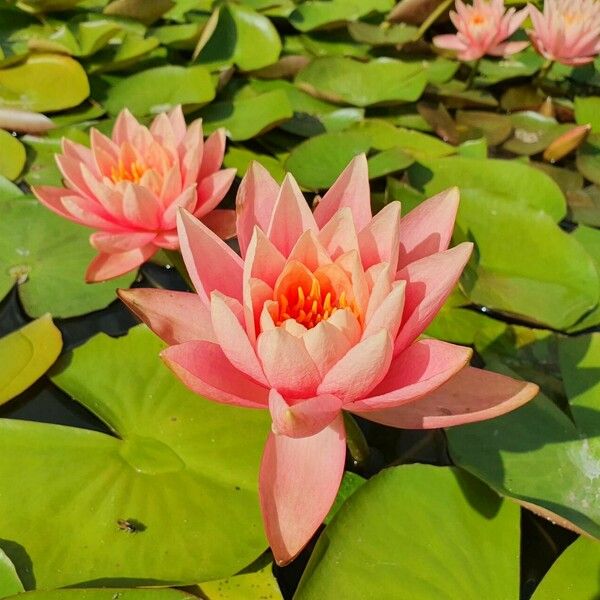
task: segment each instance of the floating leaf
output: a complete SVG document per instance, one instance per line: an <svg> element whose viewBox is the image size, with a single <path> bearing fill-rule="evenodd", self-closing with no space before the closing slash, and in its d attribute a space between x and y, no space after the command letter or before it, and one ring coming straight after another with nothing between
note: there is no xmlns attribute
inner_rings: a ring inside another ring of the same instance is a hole
<svg viewBox="0 0 600 600"><path fill-rule="evenodd" d="M13 561L26 587L46 588L85 585L163 585L184 584L230 576L254 560L266 548L257 493L258 465L269 426L267 414L207 401L185 388L157 358L164 344L141 325L119 339L97 335L59 364L64 368L53 377L53 382L102 420L115 435L68 427L0 419L0 451L12 460L0 463L1 481L20 481L18 486L4 487L0 499L0 511L11 516L4 522L1 546ZM39 511L39 490L45 490L45 511Z"/></svg>
<svg viewBox="0 0 600 600"><path fill-rule="evenodd" d="M571 234L582 246L590 256L594 262L599 278L600 276L600 230L583 225L579 225L575 231ZM579 321L572 326L569 331L574 332L582 331L600 325L600 304Z"/></svg>
<svg viewBox="0 0 600 600"><path fill-rule="evenodd" d="M26 155L24 146L18 139L5 130L0 129L0 174L11 180L15 180L20 174L26 162Z"/></svg>
<svg viewBox="0 0 600 600"><path fill-rule="evenodd" d="M131 18L148 25L156 21L175 4L174 0L153 0L151 3L146 0L112 0L104 9L104 13L108 15L113 15Z"/></svg>
<svg viewBox="0 0 600 600"><path fill-rule="evenodd" d="M390 59L376 59L364 64L349 58L333 57L316 59L296 75L296 85L312 94L330 101L349 104L361 107L379 103L415 101L421 96L427 82L426 72L422 65Z"/></svg>
<svg viewBox="0 0 600 600"><path fill-rule="evenodd" d="M8 598L4 600L196 600L196 597L173 589L148 590L130 589L122 589L115 588L111 589L72 589L52 590L48 591L44 590L29 592Z"/></svg>
<svg viewBox="0 0 600 600"><path fill-rule="evenodd" d="M75 106L84 100L89 94L89 84L84 70L78 62L67 56L56 54L46 54L42 53L28 56L24 61L13 66L0 69L0 102L5 106L38 112L45 112L61 110ZM65 85L66 80L69 84Z"/></svg>
<svg viewBox="0 0 600 600"><path fill-rule="evenodd" d="M198 587L203 599L210 600L283 600L277 581L272 572L272 563L268 565L256 572L242 573L238 575L217 581L202 583Z"/></svg>
<svg viewBox="0 0 600 600"><path fill-rule="evenodd" d="M477 77L477 83L484 85L492 85L508 79L519 77L529 77L536 73L543 64L544 59L532 49L531 48L500 60L486 59L481 60L478 67L479 77Z"/></svg>
<svg viewBox="0 0 600 600"><path fill-rule="evenodd" d="M593 96L591 97L576 97L574 102L576 122L581 125L590 124L594 133L600 134L600 96Z"/></svg>
<svg viewBox="0 0 600 600"><path fill-rule="evenodd" d="M201 66L184 67L171 65L167 65L137 73L118 82L108 91L108 95L105 105L110 114L115 115L122 109L126 107L133 113L137 115L155 114L167 110L176 105L180 104L186 106L199 106L211 101L215 96L215 89L207 70Z"/></svg>
<svg viewBox="0 0 600 600"><path fill-rule="evenodd" d="M414 162L414 158L397 146L379 153L371 157L368 162L369 176L372 179L390 174L407 168Z"/></svg>
<svg viewBox="0 0 600 600"><path fill-rule="evenodd" d="M492 146L498 145L507 139L512 131L512 123L509 116L483 111L465 111L459 110L456 114L456 121L458 126L467 130L469 137L480 137L482 134Z"/></svg>
<svg viewBox="0 0 600 600"><path fill-rule="evenodd" d="M47 371L58 357L62 348L62 340L60 332L54 325L50 315L45 315L26 325L20 329L0 339L0 365L2 365L0 372L0 405L15 397L29 387Z"/></svg>
<svg viewBox="0 0 600 600"><path fill-rule="evenodd" d="M359 42L367 43L372 46L401 45L411 41L414 39L418 30L416 27L404 24L390 25L386 27L381 25L374 25L360 21L356 21L348 24L348 30L353 39Z"/></svg>
<svg viewBox="0 0 600 600"><path fill-rule="evenodd" d="M0 549L0 598L4 598L21 593L24 589L13 565L4 552Z"/></svg>
<svg viewBox="0 0 600 600"><path fill-rule="evenodd" d="M555 119L541 115L539 112L527 111L522 113L517 113L511 116L511 120L514 128L513 137L503 144L503 148L516 154L529 155L536 154L543 151L555 140L564 134L572 130L574 126L566 124L559 124Z"/></svg>
<svg viewBox="0 0 600 600"><path fill-rule="evenodd" d="M224 166L228 168L236 168L238 177L243 177L248 169L251 162L256 161L266 168L274 179L280 183L282 182L285 176L285 170L278 160L269 155L259 154L242 147L229 146L226 154L224 158Z"/></svg>
<svg viewBox="0 0 600 600"><path fill-rule="evenodd" d="M600 184L600 134L594 134L589 136L585 143L578 149L576 161L577 168L584 177L593 183Z"/></svg>
<svg viewBox="0 0 600 600"><path fill-rule="evenodd" d="M57 317L68 317L82 314L104 307L115 299L114 290L118 287L128 287L136 276L132 273L105 283L89 285L84 282L85 269L96 253L88 242L90 230L56 215L32 199L20 199L0 202L0 297L4 296L14 284L18 284L20 299L29 316L36 317L48 312Z"/></svg>
<svg viewBox="0 0 600 600"><path fill-rule="evenodd" d="M483 484L459 470L421 465L409 465L384 470L360 487L347 501L321 535L295 595L296 600L334 600L340 598L372 598L375 585L377 598L396 598L401 585L403 598L419 598L454 599L459 588L461 600L474 599L504 600L517 598L519 593L519 509L512 504L501 500Z"/></svg>

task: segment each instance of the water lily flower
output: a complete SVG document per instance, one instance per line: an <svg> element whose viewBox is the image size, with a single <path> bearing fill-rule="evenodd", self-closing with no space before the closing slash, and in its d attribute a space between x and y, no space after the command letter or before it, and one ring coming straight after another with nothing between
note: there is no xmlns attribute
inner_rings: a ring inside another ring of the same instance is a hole
<svg viewBox="0 0 600 600"><path fill-rule="evenodd" d="M556 61L566 65L582 65L593 61L600 52L600 3L595 0L545 0L542 13L534 5L529 5L529 11L534 28L528 32L534 46L539 53L550 61Z"/></svg>
<svg viewBox="0 0 600 600"><path fill-rule="evenodd" d="M260 468L259 489L266 532L276 560L282 565L293 559L316 531L334 501L344 471L346 438L343 411L394 427L437 428L482 420L508 412L534 397L537 386L468 366L471 349L436 340L419 338L454 287L470 255L473 246L466 242L448 250L459 198L455 188L427 200L401 220L399 202L392 202L372 217L366 156L360 155L346 169L312 212L292 176L288 175L280 187L260 165L254 164L242 181L237 198L237 229L242 258L192 215L182 210L178 221L182 254L197 293L144 289L120 290L120 298L170 346L161 353L165 362L190 389L212 400L244 407L269 410L273 421Z"/></svg>
<svg viewBox="0 0 600 600"><path fill-rule="evenodd" d="M527 16L527 9L523 9L517 12L514 7L505 11L503 0L474 0L473 5L467 5L461 0L456 0L455 11L450 11L450 17L457 30L457 34L450 34L435 36L433 40L434 45L440 48L457 51L458 58L464 61L477 60L486 55L501 56L506 57L522 50L528 46L528 42L506 40L519 28Z"/></svg>
<svg viewBox="0 0 600 600"><path fill-rule="evenodd" d="M179 246L176 225L178 208L186 209L223 237L234 235L235 211L214 210L227 192L235 176L235 169L221 169L225 145L224 131L216 131L204 141L201 120L196 120L187 128L180 105L167 113L158 114L149 128L141 125L126 108L119 114L110 139L95 129L91 129L91 149L64 138L62 144L62 153L55 157L66 187L38 186L33 191L43 204L61 216L97 230L90 237L90 243L99 253L89 266L85 277L88 282L96 282L116 277L135 269L161 249L176 250Z"/></svg>

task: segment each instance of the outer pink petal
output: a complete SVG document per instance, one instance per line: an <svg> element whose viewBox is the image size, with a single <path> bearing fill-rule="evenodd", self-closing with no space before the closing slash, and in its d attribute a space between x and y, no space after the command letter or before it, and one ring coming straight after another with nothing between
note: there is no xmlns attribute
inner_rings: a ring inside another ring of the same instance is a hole
<svg viewBox="0 0 600 600"><path fill-rule="evenodd" d="M355 411L360 414L368 413L372 410L388 408L411 402L431 392L444 383L467 365L472 354L472 349L432 339L424 339L415 342L403 352L394 358L385 377L377 387L373 389L369 397L359 400L346 406L347 410Z"/></svg>
<svg viewBox="0 0 600 600"><path fill-rule="evenodd" d="M211 292L211 315L213 328L219 344L230 362L235 368L262 385L269 386L254 348L249 339L244 326L243 307L237 302L224 297L218 292Z"/></svg>
<svg viewBox="0 0 600 600"><path fill-rule="evenodd" d="M132 140L134 136L141 126L137 120L128 109L123 109L119 114L116 120L112 133L112 139L119 146L124 143Z"/></svg>
<svg viewBox="0 0 600 600"><path fill-rule="evenodd" d="M241 258L207 227L189 213L182 211L178 217L178 230L182 255L192 282L201 298L208 304L211 291L217 290L242 302L242 286L243 264Z"/></svg>
<svg viewBox="0 0 600 600"><path fill-rule="evenodd" d="M202 179L197 189L198 197L198 202L196 206L195 213L199 216L203 216L216 207L226 195L235 177L236 169L223 169L215 172Z"/></svg>
<svg viewBox="0 0 600 600"><path fill-rule="evenodd" d="M283 255L287 257L298 240L305 231L312 230L316 233L318 230L312 213L294 178L289 173L284 180L272 213L267 234L272 243L278 248Z"/></svg>
<svg viewBox="0 0 600 600"><path fill-rule="evenodd" d="M530 42L524 41L522 42L507 42L501 43L494 47L488 50L488 54L495 56L502 56L506 57L519 52L523 50L528 46Z"/></svg>
<svg viewBox="0 0 600 600"><path fill-rule="evenodd" d="M236 215L234 210L224 209L215 209L200 219L203 223L203 224L216 234L220 239L227 240L236 236L236 230L235 226L236 222Z"/></svg>
<svg viewBox="0 0 600 600"><path fill-rule="evenodd" d="M148 189L140 185L132 184L127 185L123 198L123 211L125 219L133 226L145 229L156 230L160 228L162 224L163 206L159 199Z"/></svg>
<svg viewBox="0 0 600 600"><path fill-rule="evenodd" d="M63 137L61 141L61 147L64 155L84 163L96 176L100 176L96 168L92 153L90 149L65 137Z"/></svg>
<svg viewBox="0 0 600 600"><path fill-rule="evenodd" d="M101 231L90 234L90 244L97 250L102 253L123 253L149 244L155 240L156 236L155 232L134 232L118 233Z"/></svg>
<svg viewBox="0 0 600 600"><path fill-rule="evenodd" d="M431 322L455 286L471 254L473 243L465 242L449 250L432 255L411 263L397 274L397 279L407 281L403 322L395 343L394 352L395 356L414 341Z"/></svg>
<svg viewBox="0 0 600 600"><path fill-rule="evenodd" d="M356 229L358 232L368 225L371 220L370 190L366 154L360 154L354 158L341 174L321 200L314 211L315 220L320 228L324 227L340 208L347 207L351 209Z"/></svg>
<svg viewBox="0 0 600 600"><path fill-rule="evenodd" d="M436 47L449 50L461 51L465 50L465 45L463 41L456 35L452 34L444 34L444 35L433 36L433 43Z"/></svg>
<svg viewBox="0 0 600 600"><path fill-rule="evenodd" d="M271 389L269 396L269 406L273 421L273 432L279 435L283 435L293 438L300 438L315 435L332 422L341 411L341 401L337 397L330 395L322 395L300 401L294 404L289 404L277 390Z"/></svg>
<svg viewBox="0 0 600 600"><path fill-rule="evenodd" d="M87 283L106 281L127 273L137 268L156 253L157 248L153 243L121 253L101 253L94 258L88 267L85 277Z"/></svg>
<svg viewBox="0 0 600 600"><path fill-rule="evenodd" d="M265 374L271 386L276 389L287 398L307 398L315 395L321 379L319 372L303 343L302 339L289 333L282 327L275 328L261 333L257 340L257 351Z"/></svg>
<svg viewBox="0 0 600 600"><path fill-rule="evenodd" d="M268 403L268 389L254 382L231 365L219 345L206 341L190 341L179 345L171 346L162 352L161 356L166 363L190 390L215 401L251 408L266 408Z"/></svg>
<svg viewBox="0 0 600 600"><path fill-rule="evenodd" d="M333 260L345 253L353 250L358 251L359 247L357 234L353 220L351 209L348 207L343 207L335 214L321 230L317 236L319 241L325 248Z"/></svg>
<svg viewBox="0 0 600 600"><path fill-rule="evenodd" d="M168 115L175 136L178 141L181 141L185 135L186 131L186 124L181 105L177 105L169 111Z"/></svg>
<svg viewBox="0 0 600 600"><path fill-rule="evenodd" d="M389 263L391 272L395 274L398 260L400 236L400 203L394 200L384 207L369 223L360 233L358 237L362 262L365 270L375 264L384 262Z"/></svg>
<svg viewBox="0 0 600 600"><path fill-rule="evenodd" d="M238 239L242 256L244 256L253 234L254 227L258 226L263 232L267 232L279 191L279 186L266 169L257 162L253 162L241 182L237 192L236 201L237 225Z"/></svg>
<svg viewBox="0 0 600 600"><path fill-rule="evenodd" d="M392 341L385 329L360 342L349 351L326 375L317 390L317 394L331 394L340 398L344 404L365 397L383 379L388 371L392 357Z"/></svg>
<svg viewBox="0 0 600 600"><path fill-rule="evenodd" d="M396 337L402 320L405 297L405 282L398 282L384 300L380 304L370 317L366 324L362 337L364 339L381 329L386 329L393 341Z"/></svg>
<svg viewBox="0 0 600 600"><path fill-rule="evenodd" d="M327 264L331 264L332 260L326 250L318 240L313 230L306 230L300 237L292 249L288 257L288 261L297 260L306 266L309 270L314 272L317 268Z"/></svg>
<svg viewBox="0 0 600 600"><path fill-rule="evenodd" d="M134 314L162 339L170 345L174 345L193 340L200 340L217 342L212 326L210 311L197 294L193 293L156 289L133 288L135 289L121 289L117 291L119 297Z"/></svg>
<svg viewBox="0 0 600 600"><path fill-rule="evenodd" d="M296 439L270 434L264 452L261 465L259 483L261 506L267 536L276 561L280 565L287 564L301 551L322 522L332 505L340 485L345 463L345 434L342 417L338 416L333 423L314 436Z"/></svg>
<svg viewBox="0 0 600 600"><path fill-rule="evenodd" d="M535 384L517 380L491 372L470 367L466 367L447 382L430 394L413 403L386 410L368 412L360 415L370 420L394 427L413 429L429 429L447 427L480 421L498 417L523 405L536 396L539 390Z"/></svg>
<svg viewBox="0 0 600 600"><path fill-rule="evenodd" d="M175 229L177 222L177 216L180 209L183 209L189 212L193 210L197 202L197 193L194 184L184 189L170 204L163 213L162 218L162 228L168 230Z"/></svg>
<svg viewBox="0 0 600 600"><path fill-rule="evenodd" d="M455 187L438 194L423 202L400 220L400 252L398 268L400 269L412 262L447 249L451 239L459 203L459 189Z"/></svg>
<svg viewBox="0 0 600 600"><path fill-rule="evenodd" d="M202 161L198 177L198 183L211 174L218 171L222 164L225 152L226 138L224 129L219 129L211 134L204 143L204 147Z"/></svg>
<svg viewBox="0 0 600 600"><path fill-rule="evenodd" d="M273 288L286 263L285 258L266 236L262 230L256 227L252 238L248 247L246 257L244 263L244 278L246 282L251 278L257 278L262 280Z"/></svg>

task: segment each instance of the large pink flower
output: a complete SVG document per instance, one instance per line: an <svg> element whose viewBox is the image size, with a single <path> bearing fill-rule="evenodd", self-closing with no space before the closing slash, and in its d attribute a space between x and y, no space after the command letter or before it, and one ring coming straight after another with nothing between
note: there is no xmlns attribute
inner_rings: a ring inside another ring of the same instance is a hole
<svg viewBox="0 0 600 600"><path fill-rule="evenodd" d="M91 129L91 149L63 138L63 153L55 156L66 187L39 186L33 190L42 203L58 214L78 223L98 230L90 236L90 242L99 253L87 269L86 280L93 282L114 278L136 268L162 248L174 250L179 247L176 225L177 210L182 207L201 219L223 237L234 235L235 211L213 210L227 193L235 174L235 169L221 169L225 145L224 131L216 131L204 142L201 120L197 120L187 127L180 106L170 112L158 115L149 128L142 126L126 109L118 116L110 139L95 129Z"/></svg>
<svg viewBox="0 0 600 600"><path fill-rule="evenodd" d="M582 65L593 61L596 55L600 54L600 3L596 0L545 0L542 14L536 7L529 5L530 16L535 28L528 32L537 51L548 60L556 61L568 65Z"/></svg>
<svg viewBox="0 0 600 600"><path fill-rule="evenodd" d="M497 56L507 56L523 50L529 42L506 41L519 27L528 14L526 9L516 12L514 8L505 11L503 0L474 0L473 5L467 5L461 0L456 0L456 12L450 11L450 17L457 30L456 34L439 35L433 38L434 45L444 49L455 50L459 59L465 61L478 59L487 54Z"/></svg>
<svg viewBox="0 0 600 600"><path fill-rule="evenodd" d="M391 426L410 428L439 428L498 416L528 401L538 391L535 385L467 366L472 350L433 339L419 339L457 282L472 250L470 242L447 250L458 204L457 189L434 196L400 220L400 203L392 202L372 218L366 157L362 154L349 165L312 213L293 178L288 175L280 188L262 167L254 163L239 188L237 232L243 259L189 213L182 212L179 228L182 254L198 294L146 289L121 290L120 295L130 308L170 345L161 356L189 388L213 400L245 407L269 409L274 427L268 439L260 470L260 496L267 536L278 563L287 563L303 548L330 509L342 478L346 451L342 410Z"/></svg>

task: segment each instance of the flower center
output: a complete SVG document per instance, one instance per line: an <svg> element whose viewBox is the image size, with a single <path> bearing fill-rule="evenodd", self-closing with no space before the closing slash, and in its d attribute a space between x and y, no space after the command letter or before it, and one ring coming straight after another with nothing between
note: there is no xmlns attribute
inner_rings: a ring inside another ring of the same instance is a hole
<svg viewBox="0 0 600 600"><path fill-rule="evenodd" d="M564 22L568 25L576 24L581 22L583 16L581 12L567 11L563 15Z"/></svg>
<svg viewBox="0 0 600 600"><path fill-rule="evenodd" d="M111 172L111 178L114 183L117 183L123 181L129 181L135 183L139 183L143 175L148 169L148 167L138 161L133 161L127 164L120 158L118 164L112 167Z"/></svg>
<svg viewBox="0 0 600 600"><path fill-rule="evenodd" d="M358 318L359 314L353 301L348 301L346 292L342 291L338 297L333 290L323 290L320 281L313 274L309 287L305 284L294 287L290 286L285 293L281 293L277 299L278 309L275 320L277 326L281 326L287 319L293 319L308 329L312 328L322 321L326 320L338 310L349 308Z"/></svg>
<svg viewBox="0 0 600 600"><path fill-rule="evenodd" d="M471 20L471 24L474 25L478 26L483 25L486 21L486 19L484 15L480 13L476 13L472 16Z"/></svg>

